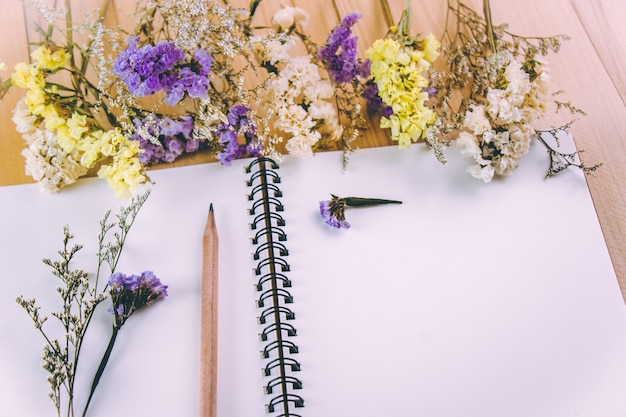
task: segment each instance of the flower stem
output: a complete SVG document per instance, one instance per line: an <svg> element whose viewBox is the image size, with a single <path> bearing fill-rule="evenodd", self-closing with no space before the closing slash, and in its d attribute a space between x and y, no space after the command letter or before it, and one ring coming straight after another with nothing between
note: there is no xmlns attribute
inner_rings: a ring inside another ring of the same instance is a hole
<svg viewBox="0 0 626 417"><path fill-rule="evenodd" d="M96 373L93 380L89 396L87 402L83 411L82 416L85 417L92 398L103 372L107 364L111 354L114 345L116 340L117 335L120 329L121 328L117 326L113 326L112 334L105 352L101 360L100 364Z"/></svg>
<svg viewBox="0 0 626 417"><path fill-rule="evenodd" d="M388 0L381 0L381 4L383 11L383 16L388 28L390 28L395 25L394 19L389 6Z"/></svg>
<svg viewBox="0 0 626 417"><path fill-rule="evenodd" d="M363 207L379 205L388 204L402 204L402 201L373 198L350 197L346 197L344 200L347 206L354 207Z"/></svg>
<svg viewBox="0 0 626 417"><path fill-rule="evenodd" d="M497 54L497 47L495 41L493 26L491 15L490 0L483 0L483 11L485 19L486 27L486 32L488 40L492 53Z"/></svg>

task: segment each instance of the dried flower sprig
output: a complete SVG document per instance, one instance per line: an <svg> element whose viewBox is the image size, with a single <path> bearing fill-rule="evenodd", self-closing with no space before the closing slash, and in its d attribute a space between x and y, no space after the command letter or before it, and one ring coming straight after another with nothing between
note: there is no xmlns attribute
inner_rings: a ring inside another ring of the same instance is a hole
<svg viewBox="0 0 626 417"><path fill-rule="evenodd" d="M316 45L305 32L310 17L304 9L296 7L284 7L277 11L272 19L272 27L266 28L267 34L251 37L259 65L268 71L267 94L262 96L259 105L261 115L273 131L270 141L265 144L264 153L279 159L273 145L283 142L288 153L300 156L309 156L317 151L327 149L340 149L344 151L344 167L353 143L367 125L361 113L361 97L365 81L369 75L369 64L357 57L356 45L357 39L352 33L352 27L360 17L357 13L351 13L343 18L331 32L323 46ZM294 47L299 41L306 47L306 54L294 55Z"/></svg>
<svg viewBox="0 0 626 417"><path fill-rule="evenodd" d="M376 40L364 55L371 60L371 81L370 88L365 95L372 109L381 110L380 128L390 128L392 140L397 141L400 148L407 148L413 143L423 140L433 151L439 162L446 163L444 152L446 143L439 138L439 126L436 112L426 103L431 99L432 89L428 76L431 65L439 56L440 42L431 34L422 39L419 35L415 36L411 35L411 4L409 0L397 26L390 27L386 38Z"/></svg>
<svg viewBox="0 0 626 417"><path fill-rule="evenodd" d="M47 371L50 388L49 396L53 402L58 415L77 416L75 400L76 388L75 383L84 340L96 308L110 296L112 301L113 309L117 314L113 321L114 336L133 311L151 301L166 295L165 289L151 273L142 273L143 280L127 279L137 283L127 288L132 293L126 293L121 299L117 277L122 276L115 272L128 234L139 212L149 195L148 191L134 198L128 207L122 207L116 215L116 220L110 220L111 211L107 209L100 223L100 232L98 238L97 267L93 277L86 271L73 267L76 256L84 246L71 243L74 238L67 225L63 230L63 248L58 252L60 260L43 259L44 264L51 268L52 275L60 280L61 284L57 289L62 302L61 309L50 314L60 323L63 332L58 338L51 334L45 324L49 318L41 313L42 308L35 300L20 296L15 299L29 316L45 341L43 352L43 368ZM106 274L112 274L106 286L99 285L99 279ZM98 381L107 363L104 359L96 375ZM114 341L107 348L107 361ZM95 380L90 395L90 399L97 384ZM82 415L86 413L88 402L84 408ZM124 314L123 321L117 316Z"/></svg>
<svg viewBox="0 0 626 417"><path fill-rule="evenodd" d="M546 113L550 99L550 72L545 56L552 52L557 52L567 37L563 35L544 37L524 37L509 32L506 25L495 26L492 21L489 0L484 0L483 18L459 0L448 0L448 11L446 21L446 30L442 39L445 62L443 69L431 69L430 78L436 90L435 110L441 122L441 134L457 138L457 144L464 155L474 162L467 170L473 176L489 183L495 175L505 175L515 170L520 160L528 151L533 140L541 137L537 124ZM554 175L565 167L575 164L556 165L552 163L546 176ZM583 113L569 103L561 103L555 100L557 111L566 106L573 113ZM583 163L576 165L588 174L595 171L600 165L588 167ZM538 140L548 148L551 158L560 154L545 141ZM559 129L567 130L571 123L567 123Z"/></svg>
<svg viewBox="0 0 626 417"><path fill-rule="evenodd" d="M329 225L336 228L350 228L350 224L345 218L345 209L349 207L369 207L378 205L393 204L402 204L402 201L373 198L349 197L342 198L331 194L331 199L329 200L320 201L319 205L320 213L325 222Z"/></svg>
<svg viewBox="0 0 626 417"><path fill-rule="evenodd" d="M105 369L111 354L119 332L127 320L137 311L167 296L167 286L162 284L152 271L145 271L139 275L127 275L117 272L114 273L110 276L108 284L109 292L112 304L108 311L113 315L112 333L108 344L95 375L91 386L89 396L85 405L82 416L85 416L99 382Z"/></svg>

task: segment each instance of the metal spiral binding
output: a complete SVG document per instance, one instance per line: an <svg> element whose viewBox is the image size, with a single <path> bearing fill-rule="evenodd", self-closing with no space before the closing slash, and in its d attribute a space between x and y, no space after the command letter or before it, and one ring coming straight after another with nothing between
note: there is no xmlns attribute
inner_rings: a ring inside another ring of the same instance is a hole
<svg viewBox="0 0 626 417"><path fill-rule="evenodd" d="M260 294L256 305L263 309L257 321L263 326L260 336L262 342L266 342L261 354L267 362L263 372L265 376L271 378L264 387L265 394L273 395L266 407L267 413L282 412L276 417L302 417L291 410L304 407L304 399L292 391L302 389L302 382L293 374L300 371L300 363L289 355L298 354L298 348L292 340L296 335L296 328L288 322L295 318L295 314L287 305L293 303L293 298L287 289L291 287L292 283L285 273L290 271L289 263L283 258L289 254L284 242L288 239L282 228L286 223L280 213L285 209L280 201L282 193L276 184L280 183L280 176L275 172L279 167L272 159L260 157L251 162L246 169L246 173L252 173L247 185L253 188L247 198L253 202L249 212L254 218L249 228L255 231L251 241L257 246L252 258L258 262L253 272L259 277L255 287Z"/></svg>

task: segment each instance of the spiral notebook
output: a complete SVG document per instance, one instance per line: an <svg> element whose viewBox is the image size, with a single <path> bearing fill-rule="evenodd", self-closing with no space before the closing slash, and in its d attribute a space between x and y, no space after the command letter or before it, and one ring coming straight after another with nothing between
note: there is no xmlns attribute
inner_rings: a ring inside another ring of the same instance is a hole
<svg viewBox="0 0 626 417"><path fill-rule="evenodd" d="M153 171L154 188L130 234L118 270L133 274L150 268L168 286L169 298L132 317L122 330L90 408L93 415L195 416L198 411L201 238L207 211L213 202L220 241L218 375L218 416L223 417L282 416L387 416L513 417L626 416L626 310L583 175L573 170L544 181L547 159L542 149L536 145L513 176L486 185L463 172L465 162L451 149L448 166L440 165L424 147L416 146L407 151L391 148L364 149L352 154L348 171L341 170L341 154L329 152L306 159L285 158L277 164L262 160L236 160L230 168L212 164ZM88 269L93 266L99 219L106 208L122 205L100 180L86 180L56 196L41 196L36 185L0 188L0 263L4 272L0 303L0 390L3 394L0 415L40 416L54 413L40 359L42 340L14 300L15 295L33 296L45 306L55 302L54 281L39 259L53 256L60 247L63 224L69 224L78 241L85 244L79 266ZM331 195L398 199L404 204L346 210L349 230L334 229L323 223L317 205ZM108 339L111 319L103 307L93 322L77 387L87 387ZM83 388L76 401L81 404L87 394Z"/></svg>

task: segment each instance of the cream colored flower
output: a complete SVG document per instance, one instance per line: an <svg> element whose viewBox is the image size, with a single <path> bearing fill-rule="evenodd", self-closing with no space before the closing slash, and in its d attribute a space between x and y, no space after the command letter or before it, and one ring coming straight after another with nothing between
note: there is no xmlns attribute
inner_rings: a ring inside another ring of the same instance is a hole
<svg viewBox="0 0 626 417"><path fill-rule="evenodd" d="M486 131L491 130L491 125L486 115L484 106L480 105L474 105L470 105L470 110L467 111L465 115L464 126L470 130L476 135L480 135Z"/></svg>
<svg viewBox="0 0 626 417"><path fill-rule="evenodd" d="M286 148L289 154L295 155L301 157L309 157L313 155L313 146L318 142L321 137L320 132L314 131L304 135L300 135L294 136L286 143Z"/></svg>
<svg viewBox="0 0 626 417"><path fill-rule="evenodd" d="M36 129L37 117L32 114L29 110L24 96L17 102L13 115L12 120L16 126L16 131L23 134L30 132Z"/></svg>
<svg viewBox="0 0 626 417"><path fill-rule="evenodd" d="M308 24L309 16L305 10L301 8L288 6L281 9L277 11L274 15L272 19L272 24L280 31L284 31L289 30L293 26L299 23L304 30Z"/></svg>
<svg viewBox="0 0 626 417"><path fill-rule="evenodd" d="M25 139L29 145L21 152L25 159L25 172L38 182L42 191L48 194L57 192L62 188L73 183L80 177L86 174L87 170L79 164L76 155L65 152L58 144L54 134L44 129L37 129L31 134L25 135Z"/></svg>

